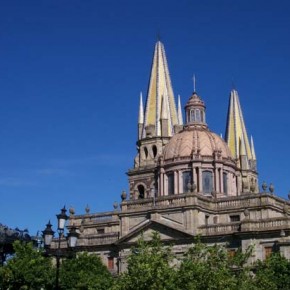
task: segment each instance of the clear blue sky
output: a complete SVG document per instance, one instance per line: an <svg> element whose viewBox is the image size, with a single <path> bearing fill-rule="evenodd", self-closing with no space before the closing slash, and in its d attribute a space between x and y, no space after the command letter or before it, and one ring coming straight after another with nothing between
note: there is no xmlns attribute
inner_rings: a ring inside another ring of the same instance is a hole
<svg viewBox="0 0 290 290"><path fill-rule="evenodd" d="M120 201L120 194L123 189L128 190L126 171L132 166L136 151L137 123L139 92L146 93L154 45L159 33L165 46L175 95L181 94L183 106L192 92L192 75L196 74L198 92L207 104L207 121L211 130L224 134L229 91L233 80L239 93L248 132L254 136L258 164L260 185L264 179L268 184L272 181L279 196L286 197L290 186L289 170L290 116L290 1L245 0L179 1L42 0L1 0L0 6L0 222L12 227L28 228L31 235L44 228L49 218L55 227L56 221L55 216L63 205L74 206L77 214L84 213L84 209L88 203L92 212L111 210L114 201Z"/></svg>

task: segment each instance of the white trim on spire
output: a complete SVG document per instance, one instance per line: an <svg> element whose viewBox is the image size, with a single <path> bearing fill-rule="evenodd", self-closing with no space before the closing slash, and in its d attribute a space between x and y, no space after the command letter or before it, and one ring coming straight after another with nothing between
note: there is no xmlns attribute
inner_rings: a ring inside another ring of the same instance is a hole
<svg viewBox="0 0 290 290"><path fill-rule="evenodd" d="M168 108L167 97L165 96L162 97L161 110L161 119L165 119L168 120Z"/></svg>

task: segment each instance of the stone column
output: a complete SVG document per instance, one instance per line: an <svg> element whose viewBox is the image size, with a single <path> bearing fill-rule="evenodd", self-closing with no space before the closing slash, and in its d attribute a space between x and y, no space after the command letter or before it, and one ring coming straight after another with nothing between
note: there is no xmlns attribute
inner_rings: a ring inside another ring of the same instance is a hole
<svg viewBox="0 0 290 290"><path fill-rule="evenodd" d="M174 171L174 194L178 194L178 171Z"/></svg>
<svg viewBox="0 0 290 290"><path fill-rule="evenodd" d="M201 168L198 168L198 191L201 192L203 191L202 182L202 172Z"/></svg>
<svg viewBox="0 0 290 290"><path fill-rule="evenodd" d="M219 172L218 168L215 167L214 170L214 178L215 186L214 190L217 192L219 192Z"/></svg>
<svg viewBox="0 0 290 290"><path fill-rule="evenodd" d="M179 185L178 187L179 189L178 193L181 194L179 193L183 193L183 185L182 172L180 171L178 171L178 179L179 183L178 181Z"/></svg>
<svg viewBox="0 0 290 290"><path fill-rule="evenodd" d="M165 194L164 189L165 191L164 186L164 170L162 167L160 170L160 175L159 180L160 178L159 187L159 196L164 196Z"/></svg>
<svg viewBox="0 0 290 290"><path fill-rule="evenodd" d="M224 193L224 187L223 184L224 186L223 181L223 168L220 168L220 192Z"/></svg>

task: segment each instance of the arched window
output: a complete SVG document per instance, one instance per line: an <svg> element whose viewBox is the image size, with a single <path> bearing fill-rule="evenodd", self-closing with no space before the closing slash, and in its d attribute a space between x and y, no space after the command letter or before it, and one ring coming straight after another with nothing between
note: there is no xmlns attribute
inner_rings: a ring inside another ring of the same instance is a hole
<svg viewBox="0 0 290 290"><path fill-rule="evenodd" d="M202 172L202 176L203 192L206 193L211 193L213 190L213 183L212 172L210 171L204 171Z"/></svg>
<svg viewBox="0 0 290 290"><path fill-rule="evenodd" d="M174 193L174 175L173 173L169 173L167 176L168 180L168 195L173 195Z"/></svg>
<svg viewBox="0 0 290 290"><path fill-rule="evenodd" d="M195 110L196 116L196 120L197 122L201 122L201 114L199 109L197 109Z"/></svg>
<svg viewBox="0 0 290 290"><path fill-rule="evenodd" d="M191 109L190 112L190 122L194 122L195 120L195 113L193 109Z"/></svg>
<svg viewBox="0 0 290 290"><path fill-rule="evenodd" d="M139 199L143 199L145 196L145 190L144 186L140 184L140 186L139 184L137 188L138 190L138 197Z"/></svg>
<svg viewBox="0 0 290 290"><path fill-rule="evenodd" d="M147 147L144 147L145 159L147 159L148 155L148 151Z"/></svg>
<svg viewBox="0 0 290 290"><path fill-rule="evenodd" d="M185 193L189 191L188 184L192 184L192 176L191 171L185 171L182 173L183 181L183 193Z"/></svg>
<svg viewBox="0 0 290 290"><path fill-rule="evenodd" d="M152 150L154 158L157 156L157 148L154 144L152 147Z"/></svg>

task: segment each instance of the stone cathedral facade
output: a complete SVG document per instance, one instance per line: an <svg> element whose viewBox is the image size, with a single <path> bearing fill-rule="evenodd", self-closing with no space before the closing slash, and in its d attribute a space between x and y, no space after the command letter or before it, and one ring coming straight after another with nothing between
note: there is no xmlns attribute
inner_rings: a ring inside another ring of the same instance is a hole
<svg viewBox="0 0 290 290"><path fill-rule="evenodd" d="M263 259L273 251L280 251L290 259L290 203L274 194L274 188L263 183L261 192L259 189L257 163L253 139L248 137L237 90L233 89L230 94L225 140L210 130L206 120L206 104L197 92L193 92L185 105L183 118L180 97L176 103L172 87L164 46L159 40L155 46L149 85L145 106L140 95L137 144L137 153L134 160L134 167L127 172L129 180L129 193L123 192L120 208L116 203L112 212L91 213L88 207L84 215L76 215L70 209L69 227L75 226L80 235L78 241L78 250L98 253L111 271L118 274L126 269L126 259L130 251L130 247L143 235L145 239L150 239L153 231L158 231L163 242L172 244L174 253L178 256L182 255L198 235L205 244L219 243L227 245L229 252L233 254L239 248L246 249L250 244L255 248L251 260Z"/></svg>

